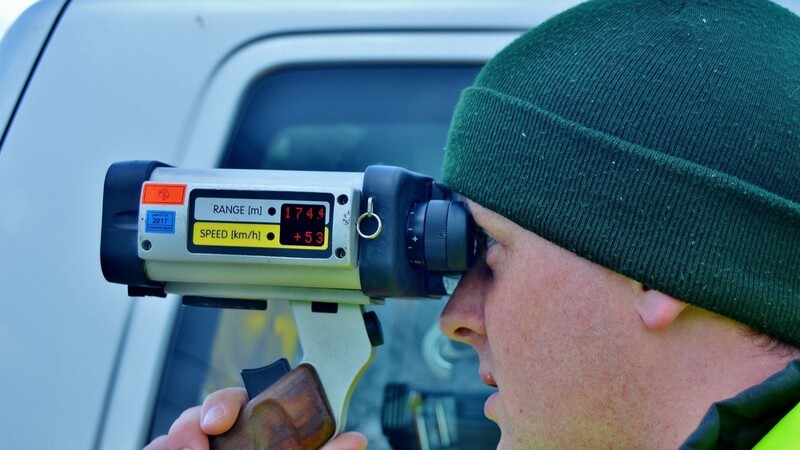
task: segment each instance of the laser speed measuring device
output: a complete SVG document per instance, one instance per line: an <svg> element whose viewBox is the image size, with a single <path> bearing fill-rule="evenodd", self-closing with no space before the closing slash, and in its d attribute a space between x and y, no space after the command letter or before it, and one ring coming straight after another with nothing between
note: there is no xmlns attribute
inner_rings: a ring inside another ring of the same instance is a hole
<svg viewBox="0 0 800 450"><path fill-rule="evenodd" d="M369 166L364 173L175 168L156 161L115 162L107 172L104 189L101 244L101 266L107 281L127 285L129 296L181 294L186 304L265 309L269 300L289 300L303 350L303 362L291 372L285 361L242 374L252 399L232 431L211 440L214 448L252 448L301 449L317 448L344 429L347 408L354 386L382 340L377 316L362 307L388 297L437 297L447 294L449 277L467 271L475 254L474 224L465 204L455 195L429 177L391 166ZM262 427L267 417L270 431L256 430L255 421Z"/></svg>

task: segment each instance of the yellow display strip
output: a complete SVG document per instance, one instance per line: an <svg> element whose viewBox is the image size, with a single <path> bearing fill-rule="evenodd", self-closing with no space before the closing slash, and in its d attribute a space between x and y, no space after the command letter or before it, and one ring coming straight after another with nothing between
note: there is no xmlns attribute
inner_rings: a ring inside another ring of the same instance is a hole
<svg viewBox="0 0 800 450"><path fill-rule="evenodd" d="M328 248L329 233L327 228L324 229L324 240L322 245L282 245L279 240L280 228L278 224L225 223L211 222L195 222L192 234L192 244L200 246L238 247L289 249L312 250L324 250Z"/></svg>

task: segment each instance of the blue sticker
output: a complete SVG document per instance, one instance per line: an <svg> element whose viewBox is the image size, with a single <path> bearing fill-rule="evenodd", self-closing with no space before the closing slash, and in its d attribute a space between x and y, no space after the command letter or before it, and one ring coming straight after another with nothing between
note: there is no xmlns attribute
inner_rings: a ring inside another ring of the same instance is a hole
<svg viewBox="0 0 800 450"><path fill-rule="evenodd" d="M175 232L175 219L176 215L175 211L151 210L147 210L146 217L145 232L151 233L174 234Z"/></svg>

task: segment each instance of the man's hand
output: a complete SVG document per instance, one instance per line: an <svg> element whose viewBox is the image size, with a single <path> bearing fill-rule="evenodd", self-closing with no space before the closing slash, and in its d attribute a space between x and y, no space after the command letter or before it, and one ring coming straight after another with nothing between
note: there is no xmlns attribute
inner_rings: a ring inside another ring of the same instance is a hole
<svg viewBox="0 0 800 450"><path fill-rule="evenodd" d="M188 448L194 450L209 450L208 435L216 435L224 433L232 427L235 422L240 410L248 401L247 392L242 388L228 388L214 392L207 397L201 406L191 408L183 412L170 428L168 435L158 437L146 446L144 450L183 450ZM367 445L366 436L352 431L339 435L320 450L364 450Z"/></svg>

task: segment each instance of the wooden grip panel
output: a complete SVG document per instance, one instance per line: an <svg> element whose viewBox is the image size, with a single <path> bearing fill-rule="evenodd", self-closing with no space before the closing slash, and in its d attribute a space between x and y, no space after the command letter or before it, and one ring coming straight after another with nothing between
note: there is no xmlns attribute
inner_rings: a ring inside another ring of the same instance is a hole
<svg viewBox="0 0 800 450"><path fill-rule="evenodd" d="M335 422L317 374L314 368L307 364L302 364L289 372L249 402L240 414L231 430L221 435L209 437L212 450L314 450L319 448L335 434Z"/></svg>

